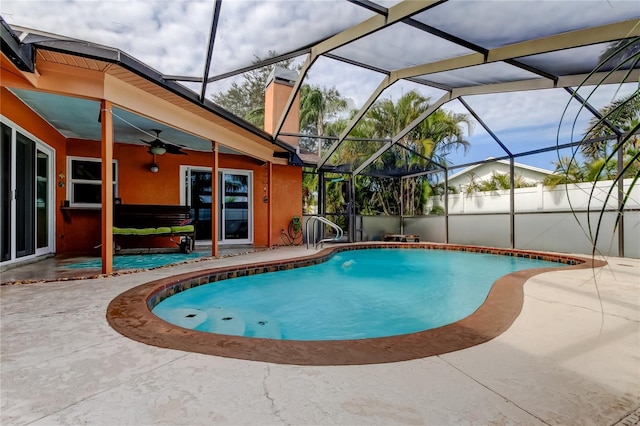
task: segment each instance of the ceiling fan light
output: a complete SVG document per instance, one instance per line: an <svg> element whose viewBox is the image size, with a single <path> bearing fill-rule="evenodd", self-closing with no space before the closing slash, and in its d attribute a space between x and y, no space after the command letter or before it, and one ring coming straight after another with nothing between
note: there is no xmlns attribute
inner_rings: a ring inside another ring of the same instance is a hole
<svg viewBox="0 0 640 426"><path fill-rule="evenodd" d="M154 163L150 166L150 171L153 173L157 173L159 170L158 164Z"/></svg>
<svg viewBox="0 0 640 426"><path fill-rule="evenodd" d="M157 146L152 146L149 150L149 152L155 155L163 155L166 151L167 150L163 147Z"/></svg>

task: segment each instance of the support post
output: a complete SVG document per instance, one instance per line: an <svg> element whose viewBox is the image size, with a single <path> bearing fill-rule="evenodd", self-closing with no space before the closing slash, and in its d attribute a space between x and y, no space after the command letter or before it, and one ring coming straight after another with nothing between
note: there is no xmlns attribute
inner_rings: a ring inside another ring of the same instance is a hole
<svg viewBox="0 0 640 426"><path fill-rule="evenodd" d="M624 257L624 216L623 203L625 195L624 190L624 179L621 177L618 181L618 195L617 199L618 213L618 253L618 257ZM618 135L617 142L619 148L617 152L617 168L618 176L622 175L624 156L624 150L622 144L622 137Z"/></svg>
<svg viewBox="0 0 640 426"><path fill-rule="evenodd" d="M325 172L322 170L318 170L318 216L326 217L326 187ZM325 235L324 234L324 225L317 220L315 226L320 226L319 239L323 239ZM312 242L315 244L315 241Z"/></svg>
<svg viewBox="0 0 640 426"><path fill-rule="evenodd" d="M349 211L349 242L356 242L356 214L357 210L356 208L355 185L355 176L351 175L349 181L349 199L350 197L349 206L350 206Z"/></svg>
<svg viewBox="0 0 640 426"><path fill-rule="evenodd" d="M445 168L444 173L445 177L444 184L444 199L445 221L445 243L449 244L449 220L448 197L449 190L448 183L448 169Z"/></svg>
<svg viewBox="0 0 640 426"><path fill-rule="evenodd" d="M511 248L514 249L515 247L515 175L515 170L514 157L510 155L510 240Z"/></svg>
<svg viewBox="0 0 640 426"><path fill-rule="evenodd" d="M101 246L102 274L108 274L113 272L113 205L114 199L113 184L113 120L111 112L112 108L112 103L106 100L102 100L100 113L101 121L101 180L102 184L101 197Z"/></svg>
<svg viewBox="0 0 640 426"><path fill-rule="evenodd" d="M212 157L212 186L211 209L211 255L215 257L219 257L219 235L220 229L219 224L220 220L219 201L220 197L219 188L219 181L218 166L219 162L218 153L218 144L216 141L212 141L212 150L213 148Z"/></svg>
<svg viewBox="0 0 640 426"><path fill-rule="evenodd" d="M400 177L400 204L399 208L400 218L400 234L404 234L404 216L403 218L404 212L404 178Z"/></svg>

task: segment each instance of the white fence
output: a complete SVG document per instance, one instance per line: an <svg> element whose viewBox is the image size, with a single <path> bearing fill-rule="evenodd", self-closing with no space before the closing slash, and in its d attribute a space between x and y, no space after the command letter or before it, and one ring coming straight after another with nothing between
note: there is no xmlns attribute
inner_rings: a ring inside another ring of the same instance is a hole
<svg viewBox="0 0 640 426"><path fill-rule="evenodd" d="M590 183L584 183L568 185L559 185L553 189L541 185L529 188L519 188L514 190L514 202L515 212L566 211L572 210L577 211L597 211L602 209L606 199L607 209L617 209L618 192L616 186L607 199L607 195L613 186L613 181L603 181L596 184ZM477 192L470 194L449 194L448 204L449 214L476 213L497 213L510 211L510 190L501 190L489 192ZM634 186L626 205L626 209L636 209L640 207L640 184ZM440 196L429 197L427 204L427 212L434 206L444 206L444 201ZM631 184L631 180L625 180L624 193L628 192Z"/></svg>
<svg viewBox="0 0 640 426"><path fill-rule="evenodd" d="M514 194L514 219L513 246L518 249L561 252L591 255L596 232L598 232L596 252L609 256L619 256L618 237L620 227L616 225L617 211L617 188L612 192L604 213L600 213L612 182L600 182L591 195L593 185L587 183L565 186L559 186L552 190L541 187L515 189ZM512 243L509 190L486 193L464 194L452 194L449 199L448 242L454 244L463 244L510 248ZM357 216L355 233L356 241L382 240L385 234L418 234L421 241L447 242L446 217L439 215L410 217L388 216ZM624 257L640 258L640 188L636 185L630 195L624 212ZM433 196L428 205L444 205L444 200ZM625 181L625 193L630 185L630 181Z"/></svg>

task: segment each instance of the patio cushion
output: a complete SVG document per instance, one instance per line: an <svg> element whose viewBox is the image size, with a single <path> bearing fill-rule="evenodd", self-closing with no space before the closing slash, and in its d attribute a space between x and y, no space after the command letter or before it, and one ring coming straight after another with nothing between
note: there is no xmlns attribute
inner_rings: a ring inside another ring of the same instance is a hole
<svg viewBox="0 0 640 426"><path fill-rule="evenodd" d="M189 232L193 232L194 230L194 226L192 225L187 225L183 226L173 226L171 227L171 231L175 233Z"/></svg>
<svg viewBox="0 0 640 426"><path fill-rule="evenodd" d="M157 234L168 234L172 232L172 228L170 227L160 227L156 228L154 233Z"/></svg>
<svg viewBox="0 0 640 426"><path fill-rule="evenodd" d="M113 226L113 234L116 235L133 235L136 230L135 228L121 228Z"/></svg>
<svg viewBox="0 0 640 426"><path fill-rule="evenodd" d="M139 229L132 229L133 231L130 235L151 235L156 234L156 228L141 228Z"/></svg>

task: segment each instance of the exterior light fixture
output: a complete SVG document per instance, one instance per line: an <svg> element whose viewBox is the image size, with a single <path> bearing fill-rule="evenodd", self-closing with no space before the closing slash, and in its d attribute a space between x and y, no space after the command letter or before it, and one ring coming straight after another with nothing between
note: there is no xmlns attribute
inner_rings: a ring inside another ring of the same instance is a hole
<svg viewBox="0 0 640 426"><path fill-rule="evenodd" d="M153 173L157 173L159 170L159 166L155 162L151 165L149 170Z"/></svg>

